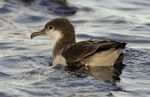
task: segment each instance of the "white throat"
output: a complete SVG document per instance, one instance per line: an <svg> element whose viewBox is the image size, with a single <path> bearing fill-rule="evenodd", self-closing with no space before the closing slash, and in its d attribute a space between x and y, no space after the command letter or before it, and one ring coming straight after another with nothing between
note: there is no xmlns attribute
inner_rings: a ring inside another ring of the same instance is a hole
<svg viewBox="0 0 150 97"><path fill-rule="evenodd" d="M50 29L52 30L46 31L46 34L50 37L54 38L56 41L60 40L63 36L61 31L53 29Z"/></svg>

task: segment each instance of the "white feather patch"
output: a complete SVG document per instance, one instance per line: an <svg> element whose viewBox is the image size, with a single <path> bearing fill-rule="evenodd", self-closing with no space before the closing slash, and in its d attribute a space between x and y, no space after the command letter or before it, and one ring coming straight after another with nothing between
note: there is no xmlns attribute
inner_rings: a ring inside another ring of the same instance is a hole
<svg viewBox="0 0 150 97"><path fill-rule="evenodd" d="M120 54L121 54L122 50L123 49L116 49L118 50L113 49L109 49L109 50L94 54L94 55L84 60L84 63L88 65L89 66L113 66L115 61L116 61Z"/></svg>
<svg viewBox="0 0 150 97"><path fill-rule="evenodd" d="M57 55L53 61L53 65L67 65L66 60L62 55L58 55L58 57Z"/></svg>

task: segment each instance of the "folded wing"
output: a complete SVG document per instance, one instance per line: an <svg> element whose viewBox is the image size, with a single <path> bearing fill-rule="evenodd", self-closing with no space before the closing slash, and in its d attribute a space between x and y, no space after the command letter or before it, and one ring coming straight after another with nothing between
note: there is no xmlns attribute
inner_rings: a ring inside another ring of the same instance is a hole
<svg viewBox="0 0 150 97"><path fill-rule="evenodd" d="M98 53L109 50L109 49L113 49L114 47L114 49L125 48L126 43L121 43L117 41L112 40L104 41L96 41L91 40L87 41L84 41L72 44L73 45L68 46L63 49L62 56L67 60L67 64L79 63L79 62L85 58L98 52Z"/></svg>

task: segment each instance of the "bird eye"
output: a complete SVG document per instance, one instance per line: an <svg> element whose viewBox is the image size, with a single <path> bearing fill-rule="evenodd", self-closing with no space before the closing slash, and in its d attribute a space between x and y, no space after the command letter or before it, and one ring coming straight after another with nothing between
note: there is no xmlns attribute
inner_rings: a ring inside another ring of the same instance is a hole
<svg viewBox="0 0 150 97"><path fill-rule="evenodd" d="M47 27L50 29L53 29L53 26L51 25Z"/></svg>

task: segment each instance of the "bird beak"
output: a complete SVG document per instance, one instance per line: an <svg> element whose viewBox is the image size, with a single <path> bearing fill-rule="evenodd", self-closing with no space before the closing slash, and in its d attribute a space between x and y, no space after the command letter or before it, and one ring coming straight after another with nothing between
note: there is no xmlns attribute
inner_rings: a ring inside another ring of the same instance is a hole
<svg viewBox="0 0 150 97"><path fill-rule="evenodd" d="M38 32L35 32L31 34L31 39L32 39L37 36L44 35L46 34L44 29Z"/></svg>

